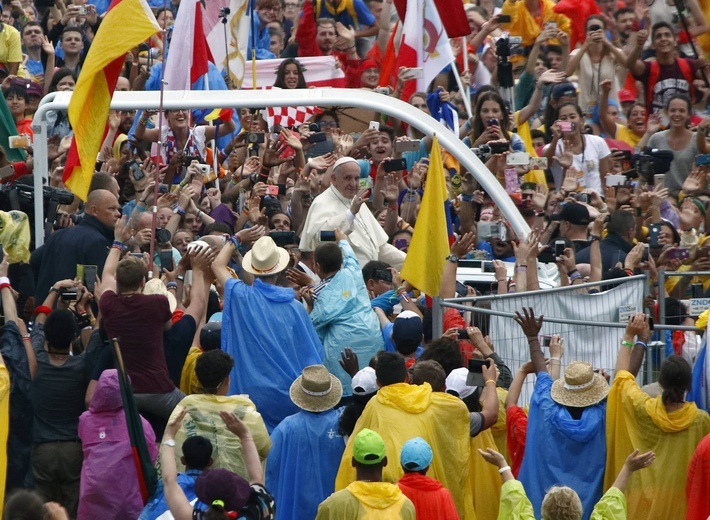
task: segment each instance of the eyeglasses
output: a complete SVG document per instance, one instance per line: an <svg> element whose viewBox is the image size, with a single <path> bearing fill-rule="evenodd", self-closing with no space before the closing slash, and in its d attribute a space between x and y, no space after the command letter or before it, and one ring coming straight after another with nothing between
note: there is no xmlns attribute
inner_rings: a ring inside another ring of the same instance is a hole
<svg viewBox="0 0 710 520"><path fill-rule="evenodd" d="M321 130L327 128L337 128L338 124L336 121L332 121L326 122L327 121L322 121L318 123Z"/></svg>

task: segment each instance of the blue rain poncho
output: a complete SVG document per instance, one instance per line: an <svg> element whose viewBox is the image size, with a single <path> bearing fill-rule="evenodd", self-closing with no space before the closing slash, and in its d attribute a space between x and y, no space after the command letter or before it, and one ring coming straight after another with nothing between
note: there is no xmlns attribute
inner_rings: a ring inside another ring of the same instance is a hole
<svg viewBox="0 0 710 520"><path fill-rule="evenodd" d="M330 372L338 378L342 384L344 397L352 395L351 377L340 367L341 353L347 346L357 355L360 368L367 366L376 352L385 348L377 316L372 309L368 293L357 258L347 240L341 240L338 245L343 253L343 266L319 293L310 316L324 347L325 353L324 364Z"/></svg>
<svg viewBox="0 0 710 520"><path fill-rule="evenodd" d="M294 299L294 290L267 284L257 278L252 287L236 279L229 279L225 285L222 333L222 350L233 356L235 363L230 375L229 395L247 394L261 414L270 433L284 418L299 411L290 399L289 392L290 386L306 366L323 363L323 348L302 304Z"/></svg>
<svg viewBox="0 0 710 520"><path fill-rule="evenodd" d="M568 486L577 492L582 502L585 520L589 519L595 505L601 499L606 457L605 423L606 401L584 409L580 420L573 419L566 407L558 404L551 397L552 378L545 371L537 374L537 380L530 405L526 445L531 446L547 446L544 450L528 449L525 453L518 478L522 483L535 510L535 515L539 518L542 501L548 489L555 485Z"/></svg>
<svg viewBox="0 0 710 520"><path fill-rule="evenodd" d="M283 420L271 435L272 447L266 462L266 486L273 495L278 505L276 519L281 520L297 520L303 518L315 518L319 504L334 492L334 484L345 445L344 439L338 433L338 422L342 409L332 409L321 413L314 413L302 411Z"/></svg>

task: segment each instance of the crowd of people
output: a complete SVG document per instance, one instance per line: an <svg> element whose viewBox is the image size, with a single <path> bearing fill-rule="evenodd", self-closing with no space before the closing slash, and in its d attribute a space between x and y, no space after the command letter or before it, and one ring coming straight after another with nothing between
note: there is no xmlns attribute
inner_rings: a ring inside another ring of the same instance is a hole
<svg viewBox="0 0 710 520"><path fill-rule="evenodd" d="M463 4L471 34L450 40L455 60L423 91L411 90L417 70L394 67L389 53L401 27L394 0L257 0L251 26L257 59L280 59L272 85L282 89L310 89L301 58L334 56L354 96L362 89L403 100L427 115L461 123L453 131L480 157L532 230L520 237L472 174L425 132L382 114L360 122L335 109L316 109L307 120L275 125L267 112L236 107L211 125L200 110L111 111L86 200L60 201L42 246L35 247L31 206L0 193L0 290L3 321L0 348L0 454L0 488L5 489L3 519L361 519L706 519L710 517L710 417L694 386L702 383L708 311L694 317L686 301L710 292L710 140L707 1L651 0L480 0ZM520 331L521 367L495 353L496 332L486 314L448 308L435 324L429 297L399 273L423 259L408 254L432 168L445 174L451 240L437 295L443 298L539 290L541 264L555 265L560 287L599 282L576 290L597 293L644 272L650 284L643 311L630 316L610 375L582 359L564 359L564 337L540 338L541 310L522 307L508 326ZM29 142L0 150L0 180L10 192L33 185L32 118L43 95L73 88L110 3L105 0L12 1L1 3L0 71L9 127ZM128 54L116 90L160 89L164 41L158 34ZM63 171L73 134L67 113L57 109L48 114L49 191L63 194ZM658 379L640 388L636 379L652 340L664 343ZM149 1L163 30L179 15L180 0ZM456 274L463 261L477 261L490 282L460 284ZM506 91L500 60L512 66L514 102ZM210 64L210 89L234 87ZM695 330L653 331L661 315L669 325L695 326ZM529 403L519 401L529 375L535 382Z"/></svg>

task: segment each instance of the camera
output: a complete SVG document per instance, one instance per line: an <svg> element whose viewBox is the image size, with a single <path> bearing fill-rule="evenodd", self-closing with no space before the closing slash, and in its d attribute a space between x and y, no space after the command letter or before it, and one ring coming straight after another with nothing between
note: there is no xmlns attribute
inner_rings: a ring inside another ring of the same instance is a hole
<svg viewBox="0 0 710 520"><path fill-rule="evenodd" d="M249 132L247 135L247 142L251 144L260 144L265 142L265 134L262 132Z"/></svg>
<svg viewBox="0 0 710 520"><path fill-rule="evenodd" d="M489 144L485 144L471 149L478 157L480 160L484 161L488 159L491 155L504 153L509 149L509 145L506 141L505 143L499 142L492 142Z"/></svg>
<svg viewBox="0 0 710 520"><path fill-rule="evenodd" d="M641 152L631 156L630 161L632 169L623 173L629 178L635 178L640 177L648 182L652 182L654 174L664 174L669 171L671 163L675 154L669 150L653 149L646 147Z"/></svg>
<svg viewBox="0 0 710 520"><path fill-rule="evenodd" d="M76 301L78 298L78 293L76 289L64 289L60 291L60 299L63 301Z"/></svg>
<svg viewBox="0 0 710 520"><path fill-rule="evenodd" d="M219 13L220 17L227 17L231 12L230 8L225 6L226 7L222 7L219 9Z"/></svg>

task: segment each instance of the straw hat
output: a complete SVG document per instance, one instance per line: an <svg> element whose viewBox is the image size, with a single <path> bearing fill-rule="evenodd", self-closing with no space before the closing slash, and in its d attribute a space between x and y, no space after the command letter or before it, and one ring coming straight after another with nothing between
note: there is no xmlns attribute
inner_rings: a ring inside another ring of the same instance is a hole
<svg viewBox="0 0 710 520"><path fill-rule="evenodd" d="M591 364L586 362L571 362L565 370L564 380L559 379L553 383L551 390L551 398L560 405L575 407L587 407L601 402L609 394L609 386L605 378L601 375L594 372Z"/></svg>
<svg viewBox="0 0 710 520"><path fill-rule="evenodd" d="M289 253L283 248L277 247L272 238L268 236L264 236L255 242L251 250L244 255L242 266L244 270L256 276L269 276L277 274L285 269L288 265L290 258Z"/></svg>
<svg viewBox="0 0 710 520"><path fill-rule="evenodd" d="M293 383L290 388L290 396L293 403L303 410L311 412L320 412L328 410L334 407L340 401L343 392L341 383L334 375L330 374L324 365L312 365L304 368L302 374Z"/></svg>
<svg viewBox="0 0 710 520"><path fill-rule="evenodd" d="M177 301L174 295L168 291L165 285L159 278L154 278L145 283L143 290L143 294L148 295L154 295L156 294L165 296L168 300L171 313L174 313L177 306Z"/></svg>

